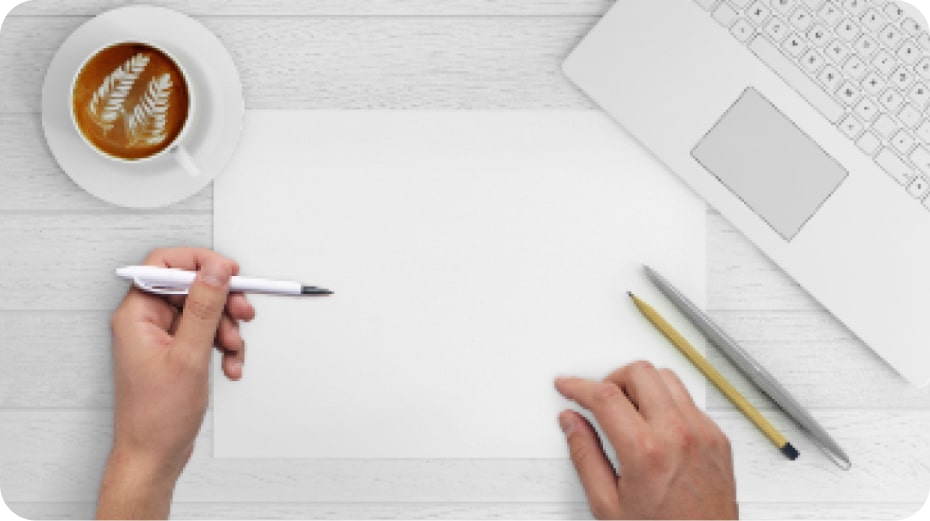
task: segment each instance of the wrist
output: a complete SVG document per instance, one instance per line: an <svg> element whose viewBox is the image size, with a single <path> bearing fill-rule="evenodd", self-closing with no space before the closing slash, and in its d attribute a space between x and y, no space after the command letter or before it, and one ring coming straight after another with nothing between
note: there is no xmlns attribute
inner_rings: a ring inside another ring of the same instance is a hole
<svg viewBox="0 0 930 521"><path fill-rule="evenodd" d="M182 469L168 461L136 450L114 445L106 464L106 475L111 475L128 486L162 492L172 493L176 482L180 475Z"/></svg>

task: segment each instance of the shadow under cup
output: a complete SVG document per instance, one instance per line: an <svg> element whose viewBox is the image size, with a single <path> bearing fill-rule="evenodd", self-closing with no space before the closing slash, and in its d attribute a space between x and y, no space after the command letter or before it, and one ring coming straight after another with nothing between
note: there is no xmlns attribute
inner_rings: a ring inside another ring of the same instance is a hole
<svg viewBox="0 0 930 521"><path fill-rule="evenodd" d="M127 42L105 47L90 57L75 78L72 90L71 110L75 126L86 142L99 152L110 158L126 161L137 161L155 158L168 150L180 139L186 129L191 110L191 94L184 72L174 59L161 49L143 43Z"/></svg>

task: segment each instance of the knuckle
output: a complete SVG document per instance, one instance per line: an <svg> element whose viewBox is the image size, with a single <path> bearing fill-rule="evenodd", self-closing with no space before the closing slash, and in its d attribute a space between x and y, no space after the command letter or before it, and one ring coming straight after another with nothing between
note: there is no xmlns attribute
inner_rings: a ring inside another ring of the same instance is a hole
<svg viewBox="0 0 930 521"><path fill-rule="evenodd" d="M221 304L212 299L190 296L185 303L184 312L199 320L207 320L217 316L222 309Z"/></svg>
<svg viewBox="0 0 930 521"><path fill-rule="evenodd" d="M696 445L698 441L696 433L693 431L687 423L681 420L673 420L668 428L674 444L680 449L684 449L686 451L693 449Z"/></svg>
<svg viewBox="0 0 930 521"><path fill-rule="evenodd" d="M154 264L159 264L158 260L164 258L168 250L164 248L157 248L150 251L143 262L147 265Z"/></svg>
<svg viewBox="0 0 930 521"><path fill-rule="evenodd" d="M592 399L595 406L601 407L605 407L618 397L621 392L619 387L611 383L599 383L593 392Z"/></svg>
<svg viewBox="0 0 930 521"><path fill-rule="evenodd" d="M647 465L653 467L660 466L665 459L666 451L661 442L654 435L643 435L638 441L639 449L639 453Z"/></svg>
<svg viewBox="0 0 930 521"><path fill-rule="evenodd" d="M655 371L654 365L648 361L644 360L640 360L635 362L630 365L630 371L633 373L641 373Z"/></svg>

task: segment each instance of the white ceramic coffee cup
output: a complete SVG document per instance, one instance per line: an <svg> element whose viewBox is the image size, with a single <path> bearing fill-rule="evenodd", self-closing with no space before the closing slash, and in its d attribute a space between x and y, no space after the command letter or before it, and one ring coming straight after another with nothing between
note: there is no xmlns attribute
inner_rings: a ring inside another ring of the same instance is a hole
<svg viewBox="0 0 930 521"><path fill-rule="evenodd" d="M167 154L171 155L183 170L193 177L200 176L200 169L189 152L182 143L193 123L195 112L196 94L187 72L179 60L168 51L156 44L149 42L130 40L112 42L103 46L90 54L76 71L69 90L68 107L74 129L84 142L95 152L106 159L127 164L136 164L143 162L155 160ZM90 61L100 53L109 48L127 44L142 45L150 47L164 54L175 66L179 72L187 88L188 107L183 127L173 141L156 153L145 157L128 159L110 154L101 149L88 139L78 124L75 113L74 100L74 91L78 78Z"/></svg>

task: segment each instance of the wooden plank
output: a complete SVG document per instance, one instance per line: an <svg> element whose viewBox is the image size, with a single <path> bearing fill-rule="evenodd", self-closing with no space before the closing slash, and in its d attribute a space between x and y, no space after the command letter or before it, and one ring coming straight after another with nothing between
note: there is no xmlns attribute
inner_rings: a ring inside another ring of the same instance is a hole
<svg viewBox="0 0 930 521"><path fill-rule="evenodd" d="M174 499L179 502L266 502L381 503L388 502L581 503L585 499L568 460L379 460L376 465L369 460L262 460L216 459L212 458L212 424L209 414L190 464L179 484ZM930 411L860 411L826 410L820 416L827 429L839 433L853 461L852 471L841 471L790 426L782 430L803 455L795 462L788 461L739 413L716 413L712 415L730 437L733 444L739 498L741 502L842 503L854 498L857 503L919 503L926 499L930 483ZM84 502L93 500L111 436L110 411L5 411L0 411L0 484L8 502Z"/></svg>
<svg viewBox="0 0 930 521"><path fill-rule="evenodd" d="M590 101L567 80L560 70L561 61L596 21L596 17L542 18L405 18L305 18L201 17L201 21L222 40L235 60L242 78L247 109L501 109L594 108ZM80 17L9 17L0 33L0 94L0 112L38 112L40 105L42 79L56 49L86 18Z"/></svg>
<svg viewBox="0 0 930 521"><path fill-rule="evenodd" d="M613 4L608 0L445 0L441 2L426 0L315 0L311 2L299 0L243 0L232 2L221 0L147 0L143 1L107 0L86 0L79 2L71 0L34 0L20 5L12 12L11 16L95 15L106 10L127 4L142 3L175 9L193 16L206 15L267 17L272 16L393 16L397 17L458 16L600 16Z"/></svg>
<svg viewBox="0 0 930 521"><path fill-rule="evenodd" d="M516 520L549 519L590 519L591 515L585 503L361 503L245 503L228 501L220 503L173 503L171 515L174 519L204 520L215 519L240 520L269 519L331 519L342 520L365 519L512 519ZM739 504L741 520L778 520L797 519L894 520L906 518L921 508L921 503L758 503L743 503ZM13 503L8 505L13 512L26 519L45 520L77 520L94 518L96 502L76 503Z"/></svg>
<svg viewBox="0 0 930 521"><path fill-rule="evenodd" d="M46 143L39 113L24 113L20 114L0 114L0 143L4 143L3 164L3 174L0 178L0 212L59 212L63 211L129 213L128 211L97 199L81 189L63 172L50 152ZM212 189L206 189L188 199L161 211L165 212L212 211Z"/></svg>
<svg viewBox="0 0 930 521"><path fill-rule="evenodd" d="M888 409L917 407L930 408L930 394L910 384L866 346L825 311L732 311L712 313L713 318L783 384L804 405L811 408L847 407ZM708 359L756 406L767 409L774 406L714 347L707 347ZM730 408L729 402L718 391L708 388L708 408Z"/></svg>
<svg viewBox="0 0 930 521"><path fill-rule="evenodd" d="M908 384L866 347L837 330L832 318L823 312L716 312L714 318L780 380L806 406L812 409L847 408L897 409L930 408L930 394ZM0 311L0 399L0 407L21 408L102 408L112 406L112 388L110 370L110 335L108 325L110 310L80 311ZM773 406L714 349L708 348L709 359L757 406L769 411ZM732 405L714 389L707 388L707 407L712 410L732 410Z"/></svg>
<svg viewBox="0 0 930 521"><path fill-rule="evenodd" d="M32 309L55 310L113 310L126 292L126 284L115 277L113 271L120 266L140 263L150 250L159 247L188 245L210 247L212 243L212 214L195 212L187 214L129 213L122 215L95 214L47 215L4 215L0 221L0 244L9 245L0 250L0 292L4 297L0 302L0 310L27 310Z"/></svg>
<svg viewBox="0 0 930 521"><path fill-rule="evenodd" d="M823 310L824 308L731 224L717 212L708 212L707 237L708 288L714 288L708 294L708 310L758 310L763 311L802 310Z"/></svg>

